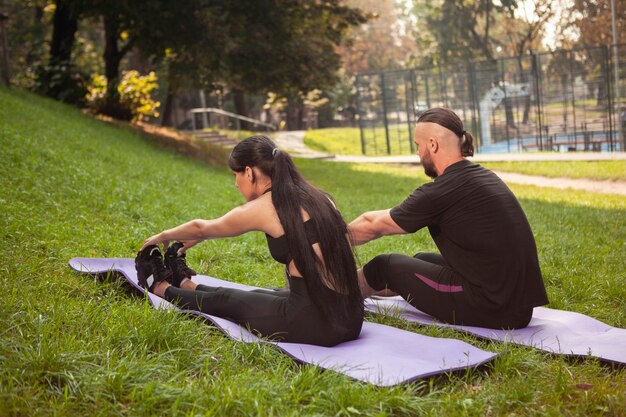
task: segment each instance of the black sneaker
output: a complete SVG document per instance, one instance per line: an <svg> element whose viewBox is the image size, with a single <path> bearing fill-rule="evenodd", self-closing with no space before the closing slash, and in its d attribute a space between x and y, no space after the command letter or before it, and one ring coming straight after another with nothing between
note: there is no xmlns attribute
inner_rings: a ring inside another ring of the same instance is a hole
<svg viewBox="0 0 626 417"><path fill-rule="evenodd" d="M135 263L139 285L151 292L153 292L154 285L164 280L169 280L173 272L164 266L162 255L157 245L151 245L138 252Z"/></svg>
<svg viewBox="0 0 626 417"><path fill-rule="evenodd" d="M195 271L188 267L186 263L186 254L178 255L178 250L184 246L182 242L175 242L174 244L170 245L165 254L165 258L164 263L166 267L171 270L173 274L172 285L179 287L183 279L198 275Z"/></svg>

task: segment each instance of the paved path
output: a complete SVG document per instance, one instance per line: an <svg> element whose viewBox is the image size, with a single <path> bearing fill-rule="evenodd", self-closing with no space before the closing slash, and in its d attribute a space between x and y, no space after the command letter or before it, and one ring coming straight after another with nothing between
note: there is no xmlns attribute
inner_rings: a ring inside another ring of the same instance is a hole
<svg viewBox="0 0 626 417"><path fill-rule="evenodd" d="M573 189L596 193L617 194L626 196L626 181L613 181L607 180L603 181L583 179L576 179L559 177L551 178L540 176L533 176L515 173L503 172L495 172L504 182L509 183L528 185L534 185L542 187L550 187L562 189Z"/></svg>
<svg viewBox="0 0 626 417"><path fill-rule="evenodd" d="M371 157L356 155L352 156L344 155L332 155L312 150L306 147L303 142L305 131L287 131L278 133L273 137L278 146L289 151L295 156L303 158L322 158L331 159L338 162L377 163L401 164L420 165L420 160L417 155L388 156ZM495 172L504 182L511 183L563 189L575 189L598 193L606 193L626 195L626 181L600 181L584 179L560 178L552 178L505 172ZM575 161L626 160L626 152L601 153L597 152L574 152L570 153L516 153L494 154L478 154L468 159L478 162L517 161Z"/></svg>
<svg viewBox="0 0 626 417"><path fill-rule="evenodd" d="M573 152L571 153L510 153L488 154L477 154L467 159L477 162L519 161L595 161L618 160L626 160L626 152ZM337 155L334 159L338 161L347 162L397 163L419 164L420 162L418 155L382 156L371 157L358 155Z"/></svg>

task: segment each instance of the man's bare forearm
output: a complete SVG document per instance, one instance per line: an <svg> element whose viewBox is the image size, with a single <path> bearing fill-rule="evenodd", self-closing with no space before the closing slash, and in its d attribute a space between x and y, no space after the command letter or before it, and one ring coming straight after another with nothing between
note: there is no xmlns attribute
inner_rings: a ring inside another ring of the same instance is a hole
<svg viewBox="0 0 626 417"><path fill-rule="evenodd" d="M354 246L363 244L375 239L381 236L373 230L373 226L372 222L370 218L368 218L368 212L363 214L351 222L348 226L348 230L351 243Z"/></svg>
<svg viewBox="0 0 626 417"><path fill-rule="evenodd" d="M353 246L360 245L387 235L400 234L406 233L390 218L390 209L385 210L373 211L364 213L351 222L348 226L348 230L351 242Z"/></svg>

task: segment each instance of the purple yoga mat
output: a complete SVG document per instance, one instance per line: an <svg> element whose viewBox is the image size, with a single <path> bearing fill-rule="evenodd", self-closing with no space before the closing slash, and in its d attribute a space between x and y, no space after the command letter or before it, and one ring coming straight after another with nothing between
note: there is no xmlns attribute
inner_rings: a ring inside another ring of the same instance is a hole
<svg viewBox="0 0 626 417"><path fill-rule="evenodd" d="M277 342L271 342L258 338L244 328L228 320L196 311L186 311L206 317L227 335L236 341L268 343L274 345L298 362L313 364L322 368L345 374L355 379L380 386L391 386L446 372L475 367L496 358L497 354L478 349L466 343L454 339L434 338L380 324L364 322L360 337L356 340L340 344L331 348L305 344ZM74 258L69 261L69 266L78 272L98 274L114 271L120 273L136 288L143 291L138 285L133 258ZM205 276L195 276L194 281L202 284L250 290L256 288ZM174 305L153 294L147 294L154 307L177 309Z"/></svg>
<svg viewBox="0 0 626 417"><path fill-rule="evenodd" d="M616 328L595 319L579 313L540 307L534 308L533 316L527 328L512 330L498 330L468 326L452 325L440 322L417 309L403 299L398 297L374 297L364 300L367 311L402 317L409 321L425 325L431 325L443 326L464 331L485 339L508 342L531 347L555 354L569 355L581 357L592 356L608 362L626 364L626 329Z"/></svg>

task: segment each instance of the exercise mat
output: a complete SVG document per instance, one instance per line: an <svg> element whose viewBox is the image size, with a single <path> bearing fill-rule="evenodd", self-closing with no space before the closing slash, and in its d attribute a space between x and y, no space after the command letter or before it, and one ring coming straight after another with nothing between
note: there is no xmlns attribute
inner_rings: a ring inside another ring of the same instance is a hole
<svg viewBox="0 0 626 417"><path fill-rule="evenodd" d="M380 386L391 386L442 373L476 367L495 358L498 354L481 350L466 343L455 339L434 338L376 323L364 322L359 339L339 344L331 348L314 345L268 341L257 337L245 328L231 321L197 311L186 311L206 318L227 335L237 341L267 343L274 345L297 362L310 364L347 375L355 379ZM70 268L83 273L102 274L112 271L121 274L134 287L143 292L143 288L139 287L133 259L127 258L74 258L69 261ZM195 282L212 286L238 288L244 290L251 290L256 288L206 276L199 275L192 278ZM179 309L177 307L152 293L148 293L149 300L155 308Z"/></svg>
<svg viewBox="0 0 626 417"><path fill-rule="evenodd" d="M583 357L591 356L607 362L614 363L626 364L626 329L612 327L600 321L579 313L542 307L534 308L532 319L526 328L511 330L500 330L469 326L455 325L443 323L417 309L400 297L372 297L365 300L366 311L397 316L418 324L443 326L468 332L481 338L512 343L531 347L555 354Z"/></svg>

